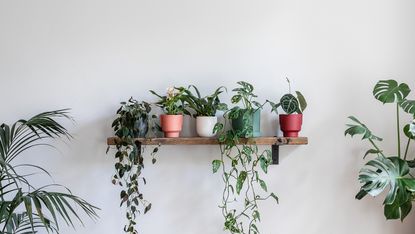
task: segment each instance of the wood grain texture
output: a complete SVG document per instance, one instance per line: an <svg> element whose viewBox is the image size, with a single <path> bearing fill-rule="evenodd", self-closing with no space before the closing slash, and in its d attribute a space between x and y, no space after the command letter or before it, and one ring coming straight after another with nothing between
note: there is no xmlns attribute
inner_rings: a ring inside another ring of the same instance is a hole
<svg viewBox="0 0 415 234"><path fill-rule="evenodd" d="M219 141L215 138L191 137L183 137L179 138L136 138L135 140L140 142L144 145L159 145L157 144L166 145L218 145ZM240 144L245 144L268 145L304 145L308 144L308 138L306 137L291 138L287 137L258 137L254 138L246 138L240 139ZM107 139L107 145L114 145L120 139L116 137L111 137Z"/></svg>

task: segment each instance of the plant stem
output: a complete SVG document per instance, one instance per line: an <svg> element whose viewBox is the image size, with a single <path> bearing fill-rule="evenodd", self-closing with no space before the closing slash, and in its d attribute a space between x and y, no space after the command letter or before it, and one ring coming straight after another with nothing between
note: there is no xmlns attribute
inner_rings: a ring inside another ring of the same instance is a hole
<svg viewBox="0 0 415 234"><path fill-rule="evenodd" d="M379 151L382 156L385 157L386 157L383 153L375 143L372 139L368 139L377 151Z"/></svg>
<svg viewBox="0 0 415 234"><path fill-rule="evenodd" d="M399 105L398 103L396 104L397 108L397 129L398 143L397 141L398 147L398 157L401 158L401 152L400 137L400 125L399 110Z"/></svg>
<svg viewBox="0 0 415 234"><path fill-rule="evenodd" d="M409 148L411 140L409 137L408 140L405 152L404 159L405 160L406 160Z"/></svg>

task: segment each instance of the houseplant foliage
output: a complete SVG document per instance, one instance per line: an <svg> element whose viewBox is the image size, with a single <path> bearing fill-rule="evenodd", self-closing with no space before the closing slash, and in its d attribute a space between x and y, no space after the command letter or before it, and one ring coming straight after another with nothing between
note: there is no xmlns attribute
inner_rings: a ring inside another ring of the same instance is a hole
<svg viewBox="0 0 415 234"><path fill-rule="evenodd" d="M392 104L396 106L396 132L397 152L392 154L387 154L380 148L379 143L382 139L374 134L368 127L354 116L348 117L352 122L345 131L345 135L355 136L356 135L362 135L362 140L368 141L372 147L365 153L364 158L370 155L374 155L374 158L368 161L360 171L359 176L359 180L362 185L360 190L356 196L359 200L368 195L377 196L384 191L388 191L384 201L384 214L387 219L400 219L403 221L410 212L412 208L412 202L415 196L415 180L411 174L411 170L415 167L415 162L413 157L409 159L409 152L410 144L415 138L415 122L408 123L402 128L400 121L400 115L401 109L415 118L415 101L407 99L407 97L411 91L408 85L404 83L399 84L394 80L381 80L374 87L373 94L375 98L384 104ZM406 144L404 152L401 147L402 143ZM405 138L403 143L400 138Z"/></svg>
<svg viewBox="0 0 415 234"><path fill-rule="evenodd" d="M196 129L199 136L206 137L210 137L214 136L213 129L217 121L216 115L217 111L223 111L227 110L227 105L219 100L219 95L224 91L226 91L226 88L222 86L216 89L213 94L202 97L197 87L191 84L184 92L183 99L187 105L187 110L186 108L185 113L192 116L196 118Z"/></svg>
<svg viewBox="0 0 415 234"><path fill-rule="evenodd" d="M267 174L268 168L272 161L270 150L260 150L252 140L249 144L239 145L241 139L252 134L252 124L245 124L243 128L236 130L232 129L228 130L224 124L218 123L215 127L215 132L219 132L219 137L221 157L212 162L213 173L217 173L221 169L224 186L220 207L224 218L224 230L233 233L260 233L257 225L261 219L261 215L258 203L269 198L273 198L278 202L277 196L273 193L268 193L267 183L261 177L262 172ZM251 85L245 82L237 82L243 87L234 90L239 96L231 98L233 103L243 102L245 108L251 111L256 107L260 107L260 103L253 103L250 97L257 97L252 93L253 89ZM231 121L246 113L239 108L233 108L223 114ZM244 121L249 121L249 117L245 117Z"/></svg>
<svg viewBox="0 0 415 234"><path fill-rule="evenodd" d="M227 110L227 105L219 100L219 95L225 91L226 91L226 87L222 86L218 88L210 95L202 97L197 87L193 85L189 85L188 89L184 89L184 94L183 99L187 104L187 106L191 109L193 113L187 112L185 113L194 117L203 116L215 116L218 111L223 111Z"/></svg>
<svg viewBox="0 0 415 234"><path fill-rule="evenodd" d="M284 137L297 137L298 133L301 129L303 115L302 115L307 106L307 102L303 95L300 91L296 91L296 97L291 92L291 84L290 80L286 77L288 84L289 92L281 97L279 103L275 103L268 100L267 101L271 106L271 111L278 114L278 108L280 107L287 114L280 114L279 117L281 130L284 132Z"/></svg>
<svg viewBox="0 0 415 234"><path fill-rule="evenodd" d="M186 89L182 87L171 87L167 89L166 96L158 95L155 91L151 90L149 91L160 99L156 104L158 106L164 110L165 114L160 116L161 127L164 133L165 137L179 137L180 131L182 130L183 120L183 114L185 111L185 103L183 99L183 95Z"/></svg>
<svg viewBox="0 0 415 234"><path fill-rule="evenodd" d="M228 119L232 121L232 126L238 133L241 137L255 137L260 136L260 111L264 104L261 104L255 100L258 96L254 92L254 87L249 82L240 81L236 83L240 86L232 90L236 94L232 96L231 101L232 105L233 104L237 106L232 107L227 114ZM237 105L241 103L242 107Z"/></svg>
<svg viewBox="0 0 415 234"><path fill-rule="evenodd" d="M62 137L71 138L66 128L61 125L58 121L60 119L70 119L67 109L59 110L41 113L27 120L19 120L10 126L4 123L0 125L0 233L10 234L21 233L35 233L41 230L45 230L51 233L58 233L60 228L59 220L63 220L68 225L73 227L76 220L82 224L82 220L79 214L81 212L93 219L98 218L97 208L81 198L74 195L65 187L57 184L51 184L38 188L33 186L30 180L32 175L41 173L51 176L44 168L31 164L16 164L15 161L25 153L27 157L30 149L40 146L52 146L45 141L57 139ZM21 172L22 168L26 172Z"/></svg>
<svg viewBox="0 0 415 234"><path fill-rule="evenodd" d="M151 208L151 203L145 199L143 194L140 190L141 185L146 184L146 180L142 174L144 167L144 148L133 139L139 137L149 137L158 132L160 127L156 123L157 117L151 113L152 109L150 104L146 102L139 102L131 98L126 102L122 102L120 107L117 111L117 117L112 124L115 134L119 139L116 143L116 150L115 157L116 161L114 166L116 171L112 179L113 185L119 185L122 189L120 193L121 206L125 205L126 209L126 217L128 222L124 228L124 232L134 234L138 233L136 226L136 218L141 213L147 213ZM151 153L153 165L156 162L155 155L159 147L155 147Z"/></svg>

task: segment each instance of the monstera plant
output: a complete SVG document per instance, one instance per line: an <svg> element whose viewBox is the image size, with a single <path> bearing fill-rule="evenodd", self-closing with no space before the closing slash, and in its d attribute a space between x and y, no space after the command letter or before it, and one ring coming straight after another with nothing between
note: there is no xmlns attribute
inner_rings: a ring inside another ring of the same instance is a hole
<svg viewBox="0 0 415 234"><path fill-rule="evenodd" d="M415 167L414 155L410 156L409 150L411 141L415 140L415 121L410 122L402 128L401 124L400 115L401 109L415 119L415 101L407 99L411 91L408 85L404 83L399 84L394 80L381 80L375 86L373 92L374 97L384 104L392 104L396 106L396 152L392 154L387 154L379 145L382 139L374 134L367 126L355 117L351 116L349 118L352 123L347 125L348 127L344 134L352 136L361 135L363 140L368 141L372 147L364 154L364 158L372 154L375 157L368 161L360 171L358 179L362 185L360 190L355 197L360 200L368 194L372 196L377 196L386 190L387 194L384 200L384 214L387 219L399 219L404 220L406 216L410 213L415 195L415 180L411 174L411 170ZM406 143L404 150L402 148L402 143ZM401 137L406 137L406 140L402 141Z"/></svg>
<svg viewBox="0 0 415 234"><path fill-rule="evenodd" d="M77 220L81 223L83 222L79 213L84 213L88 216L94 219L98 217L96 212L98 208L79 197L71 193L69 189L60 185L55 184L51 184L40 187L35 187L30 181L33 175L41 173L51 176L46 170L36 165L24 163L24 161L18 159L24 155L28 157L36 155L30 155L30 149L41 146L51 146L47 140L53 140L61 137L72 138L65 127L58 123L58 119L69 119L67 110L57 110L38 114L27 120L20 119L12 125L0 124L0 233L4 234L31 233L36 233L42 230L51 233L59 233L59 222L63 221L68 225L74 227L74 221Z"/></svg>

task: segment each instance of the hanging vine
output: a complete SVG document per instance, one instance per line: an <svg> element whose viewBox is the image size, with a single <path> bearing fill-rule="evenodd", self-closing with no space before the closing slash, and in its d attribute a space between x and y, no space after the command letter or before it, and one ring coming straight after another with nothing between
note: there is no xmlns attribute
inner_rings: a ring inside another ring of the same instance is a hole
<svg viewBox="0 0 415 234"><path fill-rule="evenodd" d="M278 202L278 197L273 193L269 193L266 182L261 178L259 170L268 173L268 168L272 161L271 150L261 150L255 145L254 138L246 140L249 144L240 145L241 138L252 137L253 131L251 114L263 106L251 99L257 96L253 94L253 86L245 82L237 82L242 87L232 90L238 93L231 98L233 104L243 103L244 109L234 107L223 115L231 121L237 119L239 115L243 115L243 129L235 130L223 130L228 128L219 122L215 127L214 131L219 133L220 151L221 149L221 158L217 159L212 162L213 173L218 172L222 167L222 177L224 184L224 188L222 196L222 201L220 205L224 219L224 229L232 233L244 233L255 234L260 233L257 224L261 219L261 213L258 206L258 202L272 198ZM240 203L243 204L241 209Z"/></svg>
<svg viewBox="0 0 415 234"><path fill-rule="evenodd" d="M113 185L119 185L122 189L120 193L121 206L125 205L126 209L126 213L127 223L124 228L124 232L131 234L138 234L136 219L140 213L146 214L151 208L151 204L144 196L139 187L148 183L142 173L144 166L144 153L145 149L139 142L135 142L135 138L153 137L161 130L157 123L157 116L150 113L152 109L150 104L146 102L139 102L131 98L126 102L122 102L120 107L117 111L117 117L112 124L115 134L119 138L116 142L115 165L115 173L112 178ZM152 164L156 163L155 155L158 151L159 145L151 150ZM109 149L108 147L107 154Z"/></svg>

